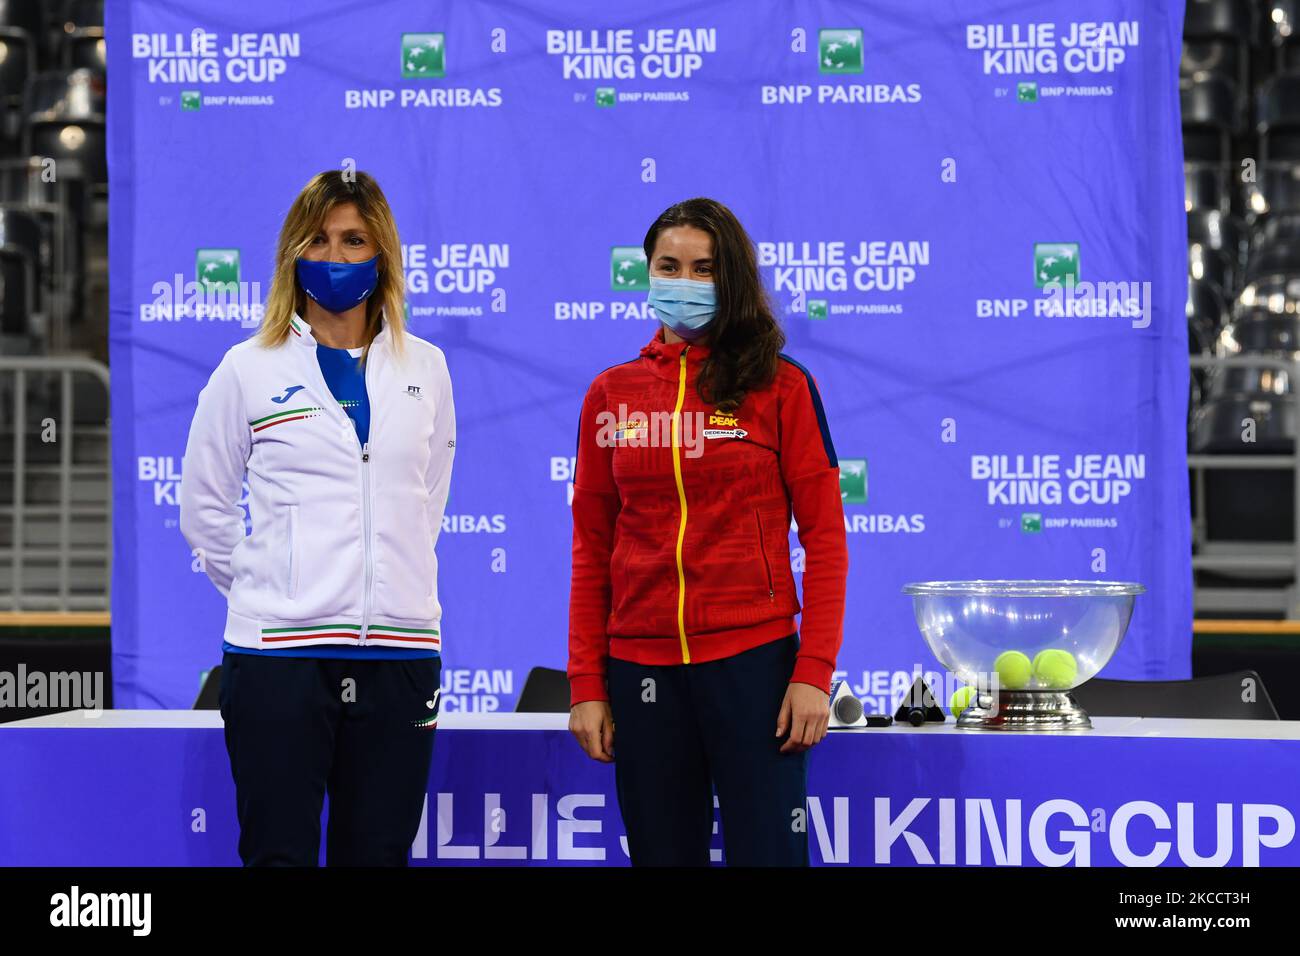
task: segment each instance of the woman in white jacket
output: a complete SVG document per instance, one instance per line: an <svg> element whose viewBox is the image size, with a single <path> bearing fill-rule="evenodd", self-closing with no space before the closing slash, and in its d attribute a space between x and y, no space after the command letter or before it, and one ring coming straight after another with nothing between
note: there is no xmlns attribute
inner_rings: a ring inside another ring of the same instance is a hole
<svg viewBox="0 0 1300 956"><path fill-rule="evenodd" d="M256 334L230 347L199 396L184 455L179 524L196 560L228 602L219 700L236 791L240 855L245 865L316 865L319 859L322 798L330 794L326 857L329 865L404 865L424 808L438 709L442 631L435 550L448 494L456 431L450 378L442 350L404 330L402 251L389 204L371 176L330 171L315 176L295 200L282 226L264 318ZM247 533L240 500L246 474L251 533Z"/></svg>

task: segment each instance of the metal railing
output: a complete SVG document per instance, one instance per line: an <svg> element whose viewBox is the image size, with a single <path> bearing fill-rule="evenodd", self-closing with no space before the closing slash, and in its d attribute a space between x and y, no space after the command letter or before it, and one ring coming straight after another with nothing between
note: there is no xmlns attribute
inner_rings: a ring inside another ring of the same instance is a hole
<svg viewBox="0 0 1300 956"><path fill-rule="evenodd" d="M1294 576L1290 586L1268 589L1281 598L1280 604L1266 608L1259 608L1261 600L1267 601L1271 595L1259 589L1243 590L1239 595L1239 606L1223 606L1223 610L1277 609L1285 611L1288 618L1300 619L1300 525L1300 471L1297 466L1300 456L1293 454L1232 455L1228 454L1187 454L1188 465L1194 476L1194 501L1193 546L1215 546L1208 536L1206 525L1205 471L1214 470L1261 470L1290 469L1293 473L1294 522L1292 543L1244 542L1218 553L1199 553L1192 556L1192 569L1222 572L1262 571L1285 572ZM1257 368L1283 372L1289 375L1290 395L1284 396L1295 404L1296 423L1300 423L1300 383L1297 379L1300 363L1268 355L1241 355L1226 357L1195 355L1188 357L1192 369Z"/></svg>
<svg viewBox="0 0 1300 956"><path fill-rule="evenodd" d="M98 361L72 356L0 357L0 388L8 377L13 388L3 390L12 400L12 485L9 503L0 505L0 513L9 512L11 539L9 547L0 550L10 561L8 610L17 611L24 609L66 611L108 608L112 561L112 479L111 444L108 440L111 418L106 414L103 430L105 454L101 462L92 462L83 475L93 481L102 478L105 490L103 509L105 531L102 550L104 573L102 588L75 601L70 579L73 513L79 509L73 502L74 442L78 433L74 412L73 375L89 375L102 384L108 404L109 369ZM27 499L28 472L27 437L40 431L28 428L28 388L31 377L57 375L58 389L55 441L58 447L58 461L54 468L59 485L56 505L32 505ZM49 515L52 509L57 521L57 548L53 551L33 547L28 541L29 522L33 515ZM24 581L24 567L53 559L58 580L53 593L29 592ZM91 559L100 557L99 549L92 549Z"/></svg>

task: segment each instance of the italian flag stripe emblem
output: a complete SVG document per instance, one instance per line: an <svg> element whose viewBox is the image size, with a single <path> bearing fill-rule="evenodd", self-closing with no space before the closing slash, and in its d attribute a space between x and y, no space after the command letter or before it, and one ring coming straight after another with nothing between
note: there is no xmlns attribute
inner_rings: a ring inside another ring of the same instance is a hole
<svg viewBox="0 0 1300 956"><path fill-rule="evenodd" d="M261 632L263 644L317 641L324 638L350 638L359 641L361 628L358 624L335 623L300 627L263 628ZM370 638L434 647L440 647L439 629L433 628L427 629L382 625L372 625L367 633Z"/></svg>
<svg viewBox="0 0 1300 956"><path fill-rule="evenodd" d="M322 407L310 406L278 412L250 422L253 431L257 432L276 425L291 421L312 417L323 410Z"/></svg>

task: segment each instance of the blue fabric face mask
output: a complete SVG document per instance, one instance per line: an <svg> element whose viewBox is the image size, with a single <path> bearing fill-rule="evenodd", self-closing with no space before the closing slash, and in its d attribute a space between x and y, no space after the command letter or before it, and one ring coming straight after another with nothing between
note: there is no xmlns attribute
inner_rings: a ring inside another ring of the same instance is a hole
<svg viewBox="0 0 1300 956"><path fill-rule="evenodd" d="M329 312L342 313L364 301L373 293L378 281L377 255L371 259L358 263L316 261L298 258L296 264L296 272L298 280L306 294Z"/></svg>
<svg viewBox="0 0 1300 956"><path fill-rule="evenodd" d="M692 340L701 337L716 314L716 289L714 283L688 279L662 278L651 276L648 301L664 324L683 339Z"/></svg>

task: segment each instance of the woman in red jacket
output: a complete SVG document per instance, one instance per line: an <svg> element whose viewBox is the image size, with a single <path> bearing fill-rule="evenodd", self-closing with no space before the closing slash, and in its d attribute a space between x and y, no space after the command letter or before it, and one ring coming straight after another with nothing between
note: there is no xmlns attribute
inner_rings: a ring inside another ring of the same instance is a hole
<svg viewBox="0 0 1300 956"><path fill-rule="evenodd" d="M816 382L808 370L781 352L785 339L762 289L752 242L730 210L711 199L693 199L671 206L651 226L643 242L650 269L650 301L662 323L636 359L605 369L589 387L581 410L572 509L574 522L568 672L571 688L571 731L593 759L615 763L617 793L633 865L707 865L710 861L715 788L728 864L807 865L806 752L827 733L830 681L842 635L847 553L838 464ZM788 545L792 513L806 557L801 625Z"/></svg>

